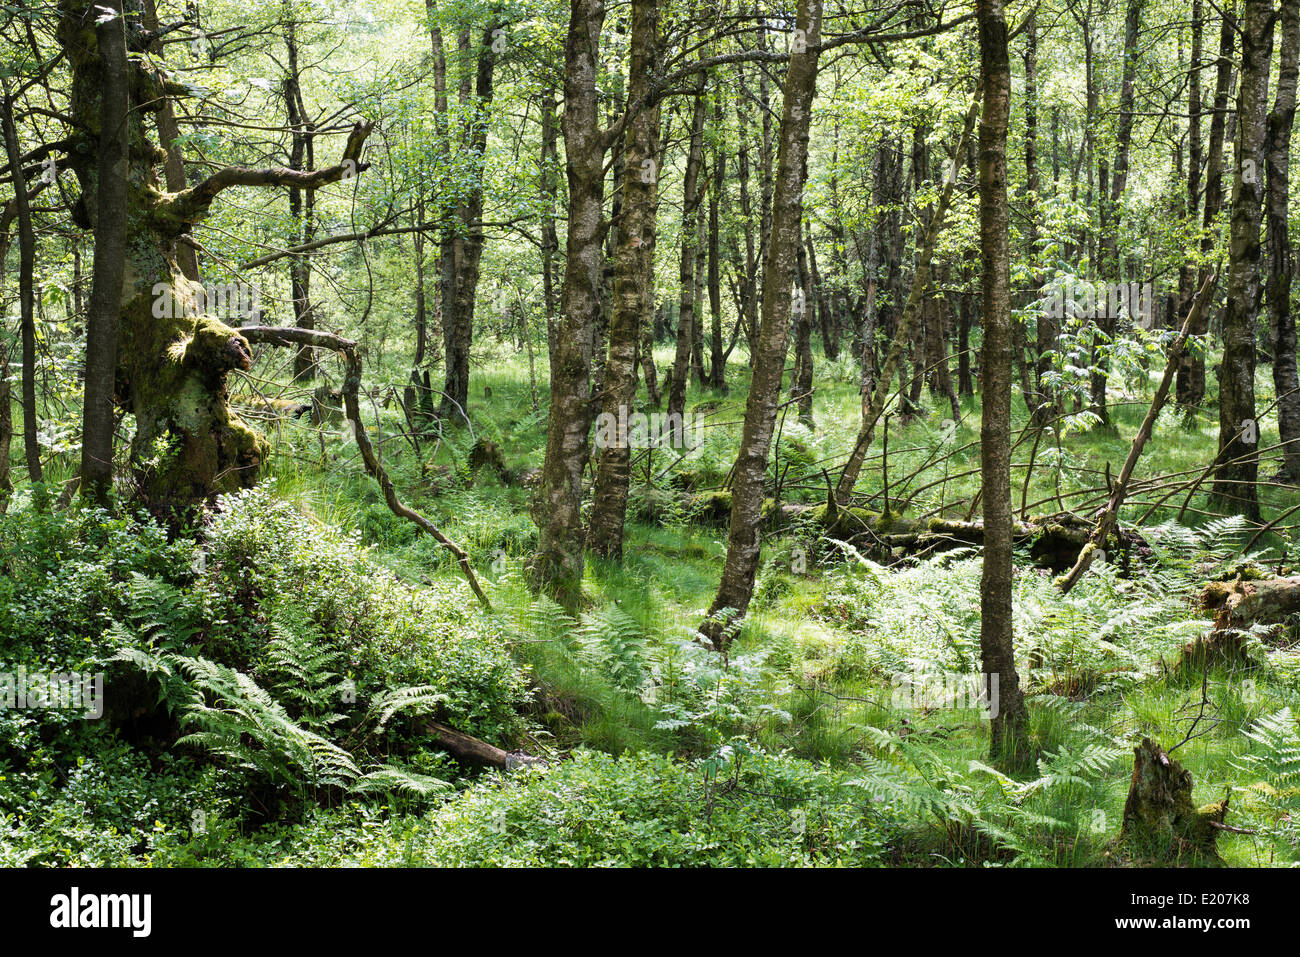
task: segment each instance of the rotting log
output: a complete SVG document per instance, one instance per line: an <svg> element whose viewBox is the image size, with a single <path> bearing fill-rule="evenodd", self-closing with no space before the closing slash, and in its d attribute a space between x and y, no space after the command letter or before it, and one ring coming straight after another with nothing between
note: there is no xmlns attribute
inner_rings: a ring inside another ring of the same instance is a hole
<svg viewBox="0 0 1300 957"><path fill-rule="evenodd" d="M781 528L802 524L814 526L821 537L845 542L869 554L893 557L926 555L963 547L982 547L985 538L982 522L935 518L914 519L899 515L845 506L786 504L775 510L769 502L765 508L765 518ZM1028 546L1034 564L1059 572L1070 568L1089 540L1094 524L1072 514L1057 514L1014 523L1013 543ZM691 510L703 523L725 523L731 501L725 491L700 493L690 499ZM1148 544L1135 530L1112 529L1107 543L1114 553L1146 558L1152 555Z"/></svg>
<svg viewBox="0 0 1300 957"><path fill-rule="evenodd" d="M1206 584L1200 593L1199 601L1202 608L1213 613L1216 629L1247 628L1254 624L1280 624L1291 614L1300 613L1300 575L1249 580L1239 577L1233 581L1217 581Z"/></svg>
<svg viewBox="0 0 1300 957"><path fill-rule="evenodd" d="M510 770L517 767L544 766L547 762L543 759L518 751L507 751L482 740L431 720L425 720L420 727L433 741L459 761L476 766Z"/></svg>

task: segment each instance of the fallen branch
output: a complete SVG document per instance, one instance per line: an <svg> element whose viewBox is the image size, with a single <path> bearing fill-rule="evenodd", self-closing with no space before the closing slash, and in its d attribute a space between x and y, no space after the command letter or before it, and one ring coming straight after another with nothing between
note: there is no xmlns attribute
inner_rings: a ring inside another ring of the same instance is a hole
<svg viewBox="0 0 1300 957"><path fill-rule="evenodd" d="M387 504L393 513L410 521L429 534L442 546L454 555L469 585L485 610L491 611L492 607L473 570L466 552L423 515L407 506L397 496L393 482L377 457L360 416L358 395L360 388L362 368L355 341L325 332L291 327L247 326L238 330L251 343L268 343L281 346L306 345L338 352L344 360L345 370L342 391L346 415L367 471L379 484Z"/></svg>
<svg viewBox="0 0 1300 957"><path fill-rule="evenodd" d="M420 726L437 744L461 762L477 766L509 770L518 767L546 765L546 760L519 751L509 752L484 741L431 720L427 720Z"/></svg>
<svg viewBox="0 0 1300 957"><path fill-rule="evenodd" d="M1119 511L1126 497L1134 469L1145 445L1152 433L1155 422L1167 397L1191 330L1203 312L1217 277L1217 272L1207 276L1178 334L1170 348L1165 370L1142 424L1134 438L1119 477L1111 489L1107 505L1098 518L1094 529L1070 571L1056 581L1063 595L1067 594L1088 570L1098 550L1110 536L1117 522Z"/></svg>

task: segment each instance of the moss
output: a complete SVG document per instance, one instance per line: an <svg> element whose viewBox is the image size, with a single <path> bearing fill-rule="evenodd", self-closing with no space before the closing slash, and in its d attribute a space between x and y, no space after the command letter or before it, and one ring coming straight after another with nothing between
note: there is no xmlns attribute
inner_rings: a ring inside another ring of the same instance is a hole
<svg viewBox="0 0 1300 957"><path fill-rule="evenodd" d="M886 511L877 516L873 524L875 532L881 535L908 534L915 530L913 524L899 515Z"/></svg>
<svg viewBox="0 0 1300 957"><path fill-rule="evenodd" d="M714 490L700 493L692 497L692 510L704 521L718 524L729 520L732 503L732 495L730 490Z"/></svg>
<svg viewBox="0 0 1300 957"><path fill-rule="evenodd" d="M829 507L824 503L814 507L805 513L807 521L822 529L822 534L835 538L846 539L875 527L881 516L877 513L858 507L838 507L833 521L828 521Z"/></svg>

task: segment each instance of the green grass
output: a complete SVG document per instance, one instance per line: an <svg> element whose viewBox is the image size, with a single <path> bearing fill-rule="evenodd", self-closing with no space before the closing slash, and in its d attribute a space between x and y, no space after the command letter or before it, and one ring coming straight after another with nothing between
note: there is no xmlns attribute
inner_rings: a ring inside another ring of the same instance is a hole
<svg viewBox="0 0 1300 957"><path fill-rule="evenodd" d="M587 618L575 621L535 600L526 585L526 564L537 538L529 512L531 490L466 468L475 437L498 442L511 470L537 468L544 456L545 420L533 410L526 355L490 346L475 367L469 410L475 432L458 423L421 439L417 456L397 404L381 405L387 386L402 387L406 372L394 362L367 375L377 400L365 412L402 499L424 512L465 548L489 592L512 655L529 673L533 693L525 713L534 747L552 751L657 752L684 761L711 759L722 746L742 739L761 749L861 777L854 788L882 787L870 806L898 812L887 859L900 865L957 866L1020 859L1059 866L1107 865L1124 860L1116 844L1134 743L1146 735L1169 747L1187 735L1201 699L1201 673L1171 673L1180 645L1203 628L1187 598L1204 573L1188 564L1124 581L1112 570L1095 572L1065 601L1028 563L1020 566L1016 596L1018 660L1028 688L1035 746L1045 764L1002 781L984 769L988 725L971 709L906 707L894 696L890 676L936 662L951 670L978 671L978 557L959 555L914 567L864 568L822 550L798 527L768 538L753 605L730 651L730 669L690 641L714 595L726 548L727 528L706 525L683 507L650 521L628 520L623 563L589 559L584 580ZM1295 795L1269 795L1249 761L1253 721L1297 703L1297 656L1285 636L1255 645L1253 671L1213 669L1205 685L1212 705L1176 756L1194 776L1198 804L1233 795L1230 820L1256 832L1220 835L1219 850L1227 864L1258 866L1300 861L1281 810ZM455 582L460 573L443 549L391 513L340 432L286 419L268 430L274 450L265 475L275 492L321 522L357 530L372 559L415 586ZM874 509L909 501L907 513L966 517L978 491L979 398L962 397L963 419L954 432L943 427L947 406L926 394L921 413L905 424L890 416L887 487L880 429L856 490ZM1076 432L1041 436L1029 484L1023 481L1034 440L1029 432L1013 454L1013 501L1032 515L1057 511L1057 493L1071 507L1091 514L1101 493L1070 497L1117 474L1155 386L1153 369L1146 393L1112 405L1112 428ZM787 413L780 423L770 476L781 476L783 501L824 502L823 467L833 472L854 441L861 405L852 361L826 363L818 357L813 431ZM634 460L634 491L649 482L672 500L675 474L699 490L722 487L738 446L749 365L739 352L731 359L727 394L690 387L686 408L712 408L706 441L679 462L666 450ZM1135 477L1202 470L1217 445L1214 396L1191 424L1166 411ZM1090 745L1108 752L1105 762L1066 774L1054 764ZM1265 518L1297 501L1291 490L1263 488ZM1193 496L1183 523L1196 526L1209 516L1206 489ZM616 611L635 633L627 645L602 621ZM1157 522L1175 519L1185 497L1179 494L1151 516ZM651 678L639 691L625 686L628 660ZM1146 512L1153 497L1143 492L1124 509L1127 522ZM666 699L692 712L688 721L667 721ZM52 485L72 467L58 457L48 469ZM1264 420L1260 446L1276 443L1275 424ZM1017 429L1029 418L1018 396L1012 413ZM1277 551L1290 545L1289 532L1262 543ZM541 350L538 389L543 410L547 399ZM1263 369L1259 386L1261 407L1272 395ZM1227 555L1232 542L1210 542ZM660 346L660 368L672 357Z"/></svg>

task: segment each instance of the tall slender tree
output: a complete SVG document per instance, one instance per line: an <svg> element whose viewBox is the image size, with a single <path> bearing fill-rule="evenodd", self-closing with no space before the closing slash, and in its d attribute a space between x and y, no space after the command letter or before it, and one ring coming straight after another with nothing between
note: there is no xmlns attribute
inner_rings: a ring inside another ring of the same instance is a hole
<svg viewBox="0 0 1300 957"><path fill-rule="evenodd" d="M1300 0L1281 0L1279 23L1279 75L1275 101L1267 121L1267 213L1268 271L1267 294L1270 323L1275 332L1273 375L1278 401L1279 432L1283 445L1282 477L1291 481L1300 480L1300 377L1297 373L1296 327L1290 304L1293 273L1293 257L1288 226L1290 146L1296 107L1297 81L1297 60L1300 55Z"/></svg>
<svg viewBox="0 0 1300 957"><path fill-rule="evenodd" d="M984 526L984 550L980 592L980 650L989 696L996 712L991 719L990 756L1007 765L1020 764L1028 754L1028 723L1014 658L1012 600L1012 545L1013 521L1010 482L1010 411L1013 367L1010 297L1010 257L1008 216L1006 142L1010 108L1011 78L1003 0L977 0L976 7L979 41L983 106L979 134L979 207L984 339L982 352L983 396L981 427L981 497Z"/></svg>
<svg viewBox="0 0 1300 957"><path fill-rule="evenodd" d="M652 323L653 295L653 249L655 244L660 112L657 99L652 98L652 76L659 48L659 0L634 0L630 37L628 100L633 113L626 123L622 209L614 267L613 314L610 323L602 413L613 424L614 441L599 452L587 538L593 553L621 561L630 475L629 437L619 423L627 421L637 391L636 356L643 326Z"/></svg>
<svg viewBox="0 0 1300 957"><path fill-rule="evenodd" d="M1274 31L1272 0L1245 0L1241 25L1242 58L1237 107L1235 163L1231 207L1227 296L1223 316L1223 355L1219 373L1219 454L1212 496L1247 517L1259 517L1257 480L1259 428L1255 408L1254 379L1256 360L1255 325L1262 299L1260 232L1268 116L1267 100Z"/></svg>
<svg viewBox="0 0 1300 957"><path fill-rule="evenodd" d="M751 601L760 556L763 491L769 453L781 394L781 385L789 346L792 293L800 242L811 110L816 88L822 17L822 0L799 0L785 86L774 187L771 234L763 277L762 317L740 445L734 470L728 547L718 590L700 630L717 646L724 646L728 632L728 615L744 615Z"/></svg>

